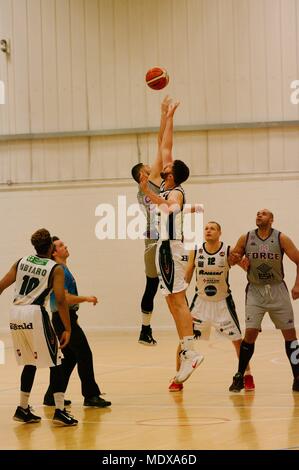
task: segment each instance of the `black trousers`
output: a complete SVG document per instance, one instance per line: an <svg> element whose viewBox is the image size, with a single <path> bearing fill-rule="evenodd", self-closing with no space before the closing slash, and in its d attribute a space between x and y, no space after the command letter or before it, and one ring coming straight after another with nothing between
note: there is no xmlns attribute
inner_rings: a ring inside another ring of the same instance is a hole
<svg viewBox="0 0 299 470"><path fill-rule="evenodd" d="M71 336L68 345L62 349L63 354L62 365L61 365L64 383L64 392L66 389L72 372L76 365L81 382L81 387L82 395L86 398L100 395L100 390L94 376L93 359L92 353L87 339L84 332L77 322L78 317L75 311L70 310L71 330ZM60 318L59 314L54 312L52 318L53 327L59 339L64 330L64 326ZM50 377L50 384L46 394L48 397L52 396L53 385Z"/></svg>

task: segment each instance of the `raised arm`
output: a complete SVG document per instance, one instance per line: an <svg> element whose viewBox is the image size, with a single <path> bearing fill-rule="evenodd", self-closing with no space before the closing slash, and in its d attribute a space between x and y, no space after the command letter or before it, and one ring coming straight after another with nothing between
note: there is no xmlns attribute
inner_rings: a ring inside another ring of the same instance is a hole
<svg viewBox="0 0 299 470"><path fill-rule="evenodd" d="M297 267L297 271L296 276L294 287L292 289L292 298L295 300L299 298L299 251L294 244L291 239L284 234L282 233L280 236L280 241L281 247L289 258L295 263Z"/></svg>
<svg viewBox="0 0 299 470"><path fill-rule="evenodd" d="M162 155L163 169L167 165L173 162L172 150L173 144L173 117L176 110L179 105L179 101L174 103L172 103L168 106L168 110L166 118L166 125L162 140L161 147Z"/></svg>
<svg viewBox="0 0 299 470"><path fill-rule="evenodd" d="M161 178L160 174L163 168L162 156L161 147L163 137L166 125L166 121L167 117L168 107L171 101L168 95L163 100L161 104L161 110L160 125L157 142L158 147L157 152L156 158L151 167L151 172L148 179L159 186L161 182Z"/></svg>

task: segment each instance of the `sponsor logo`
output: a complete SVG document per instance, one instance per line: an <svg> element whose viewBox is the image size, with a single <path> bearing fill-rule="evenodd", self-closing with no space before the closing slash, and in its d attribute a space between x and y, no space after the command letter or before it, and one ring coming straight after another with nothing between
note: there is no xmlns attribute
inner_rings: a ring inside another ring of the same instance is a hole
<svg viewBox="0 0 299 470"><path fill-rule="evenodd" d="M25 323L25 322L21 324L14 323L10 323L10 328L11 330L26 329L33 329L33 325L31 321L30 323Z"/></svg>
<svg viewBox="0 0 299 470"><path fill-rule="evenodd" d="M217 288L216 287L212 285L207 285L209 286L206 286L204 290L206 295L208 296L212 296L216 295L217 291Z"/></svg>
<svg viewBox="0 0 299 470"><path fill-rule="evenodd" d="M223 274L223 271L211 271L199 270L198 273L200 275L217 276L219 276Z"/></svg>

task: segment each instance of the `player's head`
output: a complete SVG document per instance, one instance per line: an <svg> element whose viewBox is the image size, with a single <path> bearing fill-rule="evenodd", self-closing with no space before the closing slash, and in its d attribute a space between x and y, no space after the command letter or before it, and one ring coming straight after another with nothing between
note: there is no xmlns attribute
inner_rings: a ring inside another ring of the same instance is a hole
<svg viewBox="0 0 299 470"><path fill-rule="evenodd" d="M53 247L52 258L56 260L57 259L64 260L64 261L69 257L69 253L68 248L60 238L56 236L53 236L52 239L53 243Z"/></svg>
<svg viewBox="0 0 299 470"><path fill-rule="evenodd" d="M274 218L273 213L268 209L262 209L258 211L256 217L256 224L260 229L270 228L273 222Z"/></svg>
<svg viewBox="0 0 299 470"><path fill-rule="evenodd" d="M219 241L221 234L221 227L219 223L215 221L210 221L205 225L204 232L204 236L206 241Z"/></svg>
<svg viewBox="0 0 299 470"><path fill-rule="evenodd" d="M35 249L38 255L47 256L51 257L52 252L53 248L53 245L51 236L48 230L44 228L42 228L33 233L31 237L31 242Z"/></svg>
<svg viewBox="0 0 299 470"><path fill-rule="evenodd" d="M183 161L179 160L175 160L171 163L170 163L163 168L163 172L161 172L161 176L164 181L171 184L172 181L176 186L179 185L188 179L189 175L190 172L188 167Z"/></svg>
<svg viewBox="0 0 299 470"><path fill-rule="evenodd" d="M131 174L134 180L139 184L141 175L144 174L148 177L150 174L151 169L149 165L146 165L142 163L139 163L134 166L133 166L131 170Z"/></svg>

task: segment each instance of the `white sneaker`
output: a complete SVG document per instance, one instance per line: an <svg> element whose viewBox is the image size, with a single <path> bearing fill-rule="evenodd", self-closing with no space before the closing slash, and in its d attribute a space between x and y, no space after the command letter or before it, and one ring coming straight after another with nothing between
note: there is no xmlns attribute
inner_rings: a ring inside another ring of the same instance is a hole
<svg viewBox="0 0 299 470"><path fill-rule="evenodd" d="M178 384L185 382L199 365L200 365L204 358L202 354L192 350L185 350L180 353L181 362L181 366L174 379L174 381Z"/></svg>

